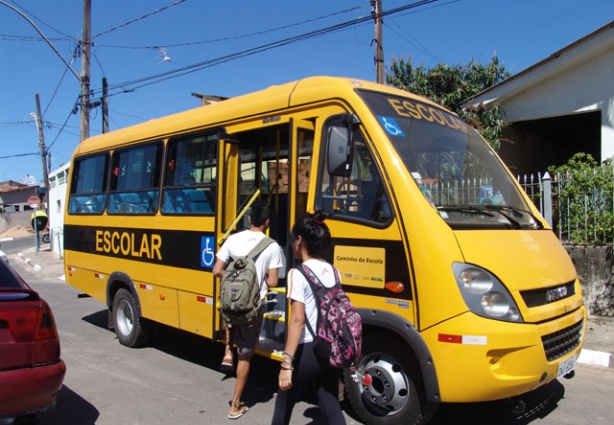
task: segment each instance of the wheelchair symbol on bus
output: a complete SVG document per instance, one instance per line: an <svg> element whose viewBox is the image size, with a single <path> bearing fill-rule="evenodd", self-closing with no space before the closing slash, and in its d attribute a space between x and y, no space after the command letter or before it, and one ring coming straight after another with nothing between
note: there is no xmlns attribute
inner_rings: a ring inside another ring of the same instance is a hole
<svg viewBox="0 0 614 425"><path fill-rule="evenodd" d="M215 255L213 250L214 246L214 237L210 236L203 236L201 239L201 267L213 268L215 260Z"/></svg>
<svg viewBox="0 0 614 425"><path fill-rule="evenodd" d="M393 136L404 137L405 135L403 131L393 118L389 117L378 116L377 118L380 122L382 126L386 131L388 133Z"/></svg>

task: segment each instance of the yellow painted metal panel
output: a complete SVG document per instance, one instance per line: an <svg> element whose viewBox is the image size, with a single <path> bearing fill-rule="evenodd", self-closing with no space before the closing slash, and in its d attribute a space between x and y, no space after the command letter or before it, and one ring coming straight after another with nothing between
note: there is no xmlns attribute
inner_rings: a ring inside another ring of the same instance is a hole
<svg viewBox="0 0 614 425"><path fill-rule="evenodd" d="M178 316L178 294L176 290L158 285L148 284L140 282L135 282L143 316L163 324L174 327L178 327L179 323Z"/></svg>
<svg viewBox="0 0 614 425"><path fill-rule="evenodd" d="M212 297L183 291L178 293L179 325L180 329L209 338L213 338L212 329L212 318L217 312L215 305L215 301Z"/></svg>

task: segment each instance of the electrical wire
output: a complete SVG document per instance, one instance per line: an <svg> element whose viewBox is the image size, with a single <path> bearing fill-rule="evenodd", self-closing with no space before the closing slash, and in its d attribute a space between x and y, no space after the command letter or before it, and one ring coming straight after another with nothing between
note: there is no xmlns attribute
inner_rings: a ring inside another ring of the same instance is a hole
<svg viewBox="0 0 614 425"><path fill-rule="evenodd" d="M46 151L48 152L51 147L55 144L59 137L62 133L72 115L74 115L74 112L80 103L80 96L81 98L80 94L75 102L75 103L68 116L62 125L53 141L46 147Z"/></svg>
<svg viewBox="0 0 614 425"><path fill-rule="evenodd" d="M177 47L181 47L227 41L236 40L261 35L291 28L331 17L360 9L363 7L354 7L326 15L279 27L231 37L224 37L208 40L172 44L168 44L152 46L127 46L109 45L96 43L97 47L104 47L126 49L132 49L139 50L143 49L156 50L163 46L166 48Z"/></svg>
<svg viewBox="0 0 614 425"><path fill-rule="evenodd" d="M69 69L65 68L64 67L64 71L51 97L41 116L42 117L43 117L51 105L55 97L58 92L61 85Z"/></svg>
<svg viewBox="0 0 614 425"><path fill-rule="evenodd" d="M386 23L383 24L405 41L413 46L418 50L425 54L425 55L438 62L442 62L442 61L414 38L411 35L407 34L407 38L404 34L402 34L395 28ZM400 28L402 27L392 20Z"/></svg>
<svg viewBox="0 0 614 425"><path fill-rule="evenodd" d="M28 10L27 11L24 7L13 0L8 0L12 3L17 7L31 16L40 23L65 37L70 41L76 42L76 38L66 34L57 29L40 19L35 15Z"/></svg>
<svg viewBox="0 0 614 425"><path fill-rule="evenodd" d="M161 12L186 1L187 0L178 0L171 4L149 13L138 18L136 18L123 24L117 26L95 35L90 38L93 39L98 37L129 25L136 22L144 19Z"/></svg>
<svg viewBox="0 0 614 425"><path fill-rule="evenodd" d="M143 87L196 72L210 67L259 53L316 37L341 31L355 25L359 25L372 21L373 16L365 16L324 28L269 43L253 48L197 63L154 75L112 85L108 87L108 96L114 96L123 93L130 92ZM416 2L385 11L381 13L382 17L396 14L407 10L434 3L440 0L421 0ZM92 93L100 93L102 90L96 90ZM126 89L131 86L136 86L129 89Z"/></svg>

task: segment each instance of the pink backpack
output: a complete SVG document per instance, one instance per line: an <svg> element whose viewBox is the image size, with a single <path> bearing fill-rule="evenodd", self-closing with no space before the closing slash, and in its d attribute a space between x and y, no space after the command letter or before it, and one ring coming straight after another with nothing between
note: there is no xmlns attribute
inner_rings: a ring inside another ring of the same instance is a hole
<svg viewBox="0 0 614 425"><path fill-rule="evenodd" d="M321 362L336 368L344 368L353 367L360 357L362 346L362 319L340 284L340 274L337 268L333 267L335 275L335 285L330 288L325 287L313 271L302 263L297 268L305 277L310 286L316 300L316 304L318 308L317 334L312 328L308 321L305 322L314 339L316 355Z"/></svg>

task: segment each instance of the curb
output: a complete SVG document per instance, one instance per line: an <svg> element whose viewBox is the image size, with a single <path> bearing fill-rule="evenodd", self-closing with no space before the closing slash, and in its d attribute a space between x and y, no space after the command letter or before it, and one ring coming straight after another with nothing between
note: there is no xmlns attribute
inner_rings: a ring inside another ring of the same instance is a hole
<svg viewBox="0 0 614 425"><path fill-rule="evenodd" d="M25 256L24 253L20 252L20 253L16 254L17 257L23 260L24 263L29 265L37 272L42 272L44 267L36 263L33 263L31 258ZM62 280L65 281L65 275L63 274L59 275L56 279Z"/></svg>
<svg viewBox="0 0 614 425"><path fill-rule="evenodd" d="M20 258L27 264L31 265L36 271L41 271L42 269L42 267L41 266L37 264L33 264L31 259L27 257L25 257L23 253L22 254L21 252L16 255Z"/></svg>
<svg viewBox="0 0 614 425"><path fill-rule="evenodd" d="M595 351L583 348L577 360L578 363L584 364L604 367L609 368L614 368L614 366L611 361L612 354L607 352Z"/></svg>

